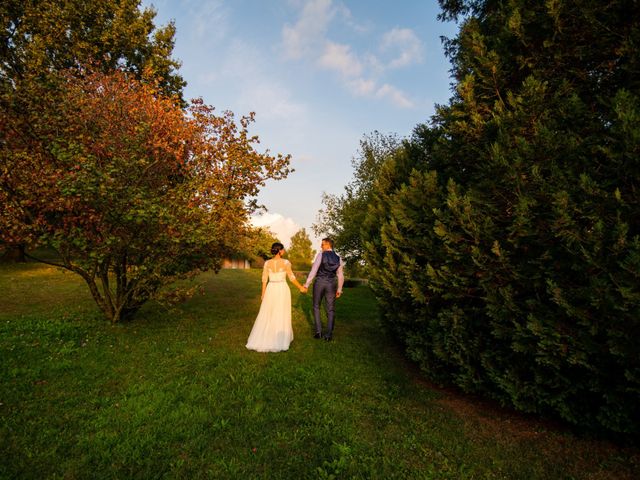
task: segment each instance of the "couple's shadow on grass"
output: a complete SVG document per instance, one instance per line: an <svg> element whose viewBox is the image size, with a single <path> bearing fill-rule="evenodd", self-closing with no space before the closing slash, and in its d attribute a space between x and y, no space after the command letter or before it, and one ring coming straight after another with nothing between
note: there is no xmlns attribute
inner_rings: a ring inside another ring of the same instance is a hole
<svg viewBox="0 0 640 480"><path fill-rule="evenodd" d="M313 308L312 289L308 289L310 290L305 294L300 293L293 306L301 311L306 324L307 324L309 334L312 335L315 333L315 323L313 315ZM324 326L327 321L325 309L325 302L323 298L321 306L321 320Z"/></svg>

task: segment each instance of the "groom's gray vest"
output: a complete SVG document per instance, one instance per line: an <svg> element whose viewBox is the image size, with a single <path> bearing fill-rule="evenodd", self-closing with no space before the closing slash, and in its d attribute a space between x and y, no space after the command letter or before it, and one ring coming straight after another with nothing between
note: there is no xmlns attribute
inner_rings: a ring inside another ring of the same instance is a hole
<svg viewBox="0 0 640 480"><path fill-rule="evenodd" d="M340 265L340 257L334 252L330 250L322 252L322 257L320 265L316 274L316 277L321 278L333 279L336 277L336 273Z"/></svg>

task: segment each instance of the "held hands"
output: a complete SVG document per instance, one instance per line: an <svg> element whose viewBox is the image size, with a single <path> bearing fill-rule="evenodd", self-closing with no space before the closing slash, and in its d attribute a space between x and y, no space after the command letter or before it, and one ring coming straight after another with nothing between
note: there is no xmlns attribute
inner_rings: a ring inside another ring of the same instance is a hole
<svg viewBox="0 0 640 480"><path fill-rule="evenodd" d="M343 292L340 291L336 292L336 299L341 297L342 293Z"/></svg>
<svg viewBox="0 0 640 480"><path fill-rule="evenodd" d="M301 293L306 294L308 290L308 288L303 286L301 286L299 290L300 290Z"/></svg>

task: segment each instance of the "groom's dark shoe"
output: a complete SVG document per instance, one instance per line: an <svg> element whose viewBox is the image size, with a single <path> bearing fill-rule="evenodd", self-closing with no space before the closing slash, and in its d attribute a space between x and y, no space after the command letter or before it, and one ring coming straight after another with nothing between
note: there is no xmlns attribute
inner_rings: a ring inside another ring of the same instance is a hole
<svg viewBox="0 0 640 480"><path fill-rule="evenodd" d="M320 339L321 337L321 333L315 333L314 336L315 339Z"/></svg>
<svg viewBox="0 0 640 480"><path fill-rule="evenodd" d="M326 335L323 337L325 341L330 341L332 340L332 336L330 335Z"/></svg>

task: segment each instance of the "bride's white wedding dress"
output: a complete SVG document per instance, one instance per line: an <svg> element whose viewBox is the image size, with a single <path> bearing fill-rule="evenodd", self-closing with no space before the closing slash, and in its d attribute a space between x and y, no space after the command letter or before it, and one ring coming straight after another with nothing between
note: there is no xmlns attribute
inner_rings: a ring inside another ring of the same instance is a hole
<svg viewBox="0 0 640 480"><path fill-rule="evenodd" d="M269 259L264 266L262 278L262 282L268 281L259 312L247 341L246 348L261 352L275 352L288 350L290 344L293 339L293 332L291 320L291 294L286 278L295 279L290 262L286 260L275 261Z"/></svg>

